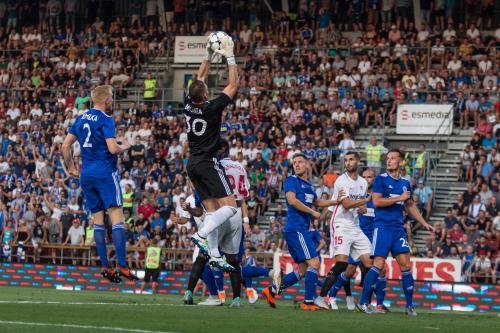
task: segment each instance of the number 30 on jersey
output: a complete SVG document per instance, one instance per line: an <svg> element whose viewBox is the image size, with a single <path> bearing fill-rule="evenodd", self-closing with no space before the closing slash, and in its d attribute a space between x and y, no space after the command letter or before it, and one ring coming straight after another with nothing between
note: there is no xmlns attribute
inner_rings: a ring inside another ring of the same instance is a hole
<svg viewBox="0 0 500 333"><path fill-rule="evenodd" d="M205 132L207 127L207 123L204 119L196 118L192 121L190 116L185 115L186 119L187 129L187 133L191 132L196 135L199 136L203 135ZM201 124L201 129L200 127Z"/></svg>

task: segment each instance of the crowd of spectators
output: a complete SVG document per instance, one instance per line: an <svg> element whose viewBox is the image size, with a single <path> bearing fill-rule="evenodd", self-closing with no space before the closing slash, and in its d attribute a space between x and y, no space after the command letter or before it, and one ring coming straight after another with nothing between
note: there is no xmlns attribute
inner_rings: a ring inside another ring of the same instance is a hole
<svg viewBox="0 0 500 333"><path fill-rule="evenodd" d="M498 279L500 260L498 255L500 235L500 217L499 213L500 203L500 157L497 152L499 148L497 140L500 127L497 118L493 121L489 121L488 116L480 116L472 135L470 143L466 145L460 156L460 163L457 169L457 174L460 180L468 182L467 189L464 193L457 196L455 204L448 210L447 215L443 222L438 225L439 231L431 235L427 248L428 255L449 256L462 258L463 264L463 273L465 278L480 282L494 282ZM486 98L482 98L468 103L474 107L489 103ZM499 107L497 103L497 115Z"/></svg>
<svg viewBox="0 0 500 333"><path fill-rule="evenodd" d="M0 218L3 242L26 240L38 244L43 242L92 245L92 227L77 180L69 177L62 162L59 146L76 115L90 107L89 90L96 84L112 83L120 90L134 79L139 66L151 56L164 54L168 42L176 35L197 35L217 29L231 32L242 63L239 80L240 86L236 101L224 114L221 131L231 144L230 155L247 168L252 187L247 202L253 228L244 247L261 252L286 251L282 228L287 218L283 204L278 200L284 179L290 172L289 159L302 150L312 162L312 176L318 183L318 195L328 198L339 171L332 166L348 150L367 151L355 138L359 128L393 126L399 103L454 103L457 126L479 128L491 149L491 137L497 137L498 101L498 59L495 52L500 42L500 28L491 34L475 26L488 27L484 19L479 22L471 15L461 19L454 10L445 10L443 23L434 7L422 26L417 29L412 19L409 1L390 1L391 7L363 7L359 12L354 1L337 1L337 6L348 5L352 15L336 15L342 8L330 8L327 1L300 1L296 13L289 15L276 10L271 22L259 16L255 2L237 1L234 8L236 14L228 18L216 6L228 5L228 1L201 1L199 7L191 8L193 1L165 1L166 29L161 28L155 1L131 1L129 20L106 14L107 7L87 7L88 24L74 23L63 9L53 18L39 14L26 21L21 14L25 2L16 2L17 21L5 20L0 28L0 44L4 49L0 64L0 145ZM133 147L119 159L129 245L145 248L155 236L165 248L192 249L189 236L196 228L193 221L187 221L181 204L191 192L184 174L188 152L183 118L165 106L145 101L113 109L118 137L125 137ZM427 186L423 167L416 165L425 146L414 153L407 152L402 171L415 188L413 197L426 217L431 216L433 191ZM325 210L314 226L329 240L326 222L329 213ZM495 197L498 193L498 172L490 172L487 183ZM143 253L130 253L130 265L140 266ZM269 228L263 231L256 223L268 211ZM466 170L463 176L475 181L477 166ZM490 222L484 236L497 237ZM382 157L371 166L380 171ZM496 158L496 151L478 160ZM207 15L202 24L197 24L199 15ZM51 252L51 261L57 261L56 252ZM337 18L358 17L351 21ZM378 145L376 136L370 145Z"/></svg>

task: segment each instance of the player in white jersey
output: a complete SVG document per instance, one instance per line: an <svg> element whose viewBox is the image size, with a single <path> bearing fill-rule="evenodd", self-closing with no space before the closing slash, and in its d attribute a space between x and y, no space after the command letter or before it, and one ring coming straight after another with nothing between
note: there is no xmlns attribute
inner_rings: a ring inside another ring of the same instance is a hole
<svg viewBox="0 0 500 333"><path fill-rule="evenodd" d="M334 298L330 300L330 308L325 298L333 285L337 286L336 280L341 279L348 280L342 276L347 267L349 255L355 260L360 260L364 266L370 268L372 264L370 257L371 249L371 242L362 231L359 226L358 208L367 204L371 200L371 196L367 195L367 191L368 185L366 180L358 175L359 160L359 154L355 152L349 152L345 154L344 161L345 173L338 178L334 185L334 191L332 196L332 200L340 199L340 204L333 207L333 213L330 225L331 235L331 241L330 250L331 254L335 256L336 262L325 279L321 291L320 296L315 299L315 304L322 308L335 310L339 309ZM345 197L338 198L341 192L345 192Z"/></svg>

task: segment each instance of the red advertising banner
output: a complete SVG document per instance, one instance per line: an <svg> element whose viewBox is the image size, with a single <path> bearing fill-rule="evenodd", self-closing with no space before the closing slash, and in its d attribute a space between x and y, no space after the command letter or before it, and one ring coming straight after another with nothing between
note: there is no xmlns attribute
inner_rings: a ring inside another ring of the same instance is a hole
<svg viewBox="0 0 500 333"><path fill-rule="evenodd" d="M453 282L460 282L461 274L461 260L425 258L411 258L413 276L415 280L426 281ZM390 279L400 279L401 275L397 261L393 258L389 257L386 261L386 265L387 277ZM284 272L288 273L292 271L297 267L292 258L287 254L280 254L280 264ZM334 263L335 260L326 255L321 257L321 265L319 273L322 276L326 275ZM359 279L359 273L355 277Z"/></svg>

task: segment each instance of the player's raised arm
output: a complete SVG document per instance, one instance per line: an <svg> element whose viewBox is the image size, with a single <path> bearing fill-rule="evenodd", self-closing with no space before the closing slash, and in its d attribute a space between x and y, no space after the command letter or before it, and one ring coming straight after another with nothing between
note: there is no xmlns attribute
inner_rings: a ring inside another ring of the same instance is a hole
<svg viewBox="0 0 500 333"><path fill-rule="evenodd" d="M406 200L405 205L407 212L413 216L424 228L425 229L429 231L433 231L434 229L432 226L427 223L415 205L415 202L412 200Z"/></svg>
<svg viewBox="0 0 500 333"><path fill-rule="evenodd" d="M61 148L64 161L64 164L67 169L69 174L74 177L78 177L78 172L76 167L75 167L72 155L72 150L71 148L73 144L76 140L77 138L74 134L68 133L64 140Z"/></svg>
<svg viewBox="0 0 500 333"><path fill-rule="evenodd" d="M228 85L224 88L223 93L230 97L232 99L236 95L238 88L238 70L234 54L234 43L232 39L229 35L224 35L226 36L221 37L221 49L214 52L217 53L225 57L228 65Z"/></svg>
<svg viewBox="0 0 500 333"><path fill-rule="evenodd" d="M201 64L197 75L198 80L202 81L204 82L206 78L209 71L210 66L213 53L207 39L206 49L206 53L205 58Z"/></svg>

